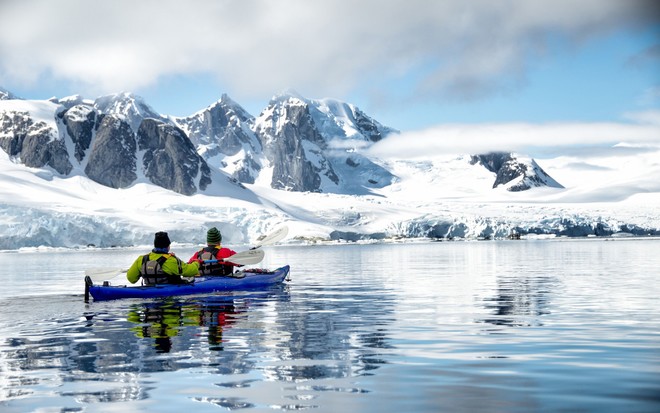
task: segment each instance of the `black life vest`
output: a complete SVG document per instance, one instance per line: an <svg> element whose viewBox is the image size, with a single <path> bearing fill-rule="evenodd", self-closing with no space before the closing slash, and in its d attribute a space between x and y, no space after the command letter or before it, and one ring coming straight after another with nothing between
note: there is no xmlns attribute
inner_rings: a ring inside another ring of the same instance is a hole
<svg viewBox="0 0 660 413"><path fill-rule="evenodd" d="M161 284L180 284L184 282L180 276L182 273L182 267L181 262L178 258L174 257L177 261L179 274L174 275L165 273L162 268L163 265L171 255L167 254L161 256L155 260L150 260L150 254L147 254L142 257L142 264L140 268L140 277L142 277L144 284L148 285Z"/></svg>
<svg viewBox="0 0 660 413"><path fill-rule="evenodd" d="M233 270L233 266L229 265L226 265L221 262L217 262L215 263L201 263L199 269L200 274L204 275L208 275L219 276L232 274ZM214 246L209 246L197 252L197 258L204 261L213 260L218 260L216 257L220 250Z"/></svg>

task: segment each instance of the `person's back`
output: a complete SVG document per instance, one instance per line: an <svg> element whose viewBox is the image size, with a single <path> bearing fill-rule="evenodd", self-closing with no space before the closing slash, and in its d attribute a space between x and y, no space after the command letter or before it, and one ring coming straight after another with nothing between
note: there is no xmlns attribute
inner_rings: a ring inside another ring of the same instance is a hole
<svg viewBox="0 0 660 413"><path fill-rule="evenodd" d="M229 275L233 273L233 265L222 262L227 258L235 254L236 252L228 248L221 247L222 236L218 229L214 227L207 231L207 246L194 254L189 260L188 263L196 261L200 263L200 274L215 276Z"/></svg>
<svg viewBox="0 0 660 413"><path fill-rule="evenodd" d="M183 277L192 277L199 274L199 263L185 263L177 258L174 254L169 251L170 241L166 232L159 232L155 234L154 245L154 249L149 253L138 257L130 268L127 273L128 282L135 283L142 277L144 285L165 284L178 284L188 282Z"/></svg>
<svg viewBox="0 0 660 413"><path fill-rule="evenodd" d="M151 252L141 257L141 263L139 271L141 277L146 285L163 284L179 284L184 282L181 278L180 274L182 273L181 262L179 259L170 254L162 254ZM176 268L172 265L176 263Z"/></svg>

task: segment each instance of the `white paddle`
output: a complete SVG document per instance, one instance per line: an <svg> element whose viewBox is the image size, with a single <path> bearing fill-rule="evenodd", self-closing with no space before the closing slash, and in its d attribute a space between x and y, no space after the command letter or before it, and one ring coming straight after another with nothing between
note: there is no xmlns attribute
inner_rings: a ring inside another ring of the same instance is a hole
<svg viewBox="0 0 660 413"><path fill-rule="evenodd" d="M271 245L283 239L288 233L288 226L282 226L273 232L264 237L260 240L258 240L258 243L251 249L254 250L266 245ZM233 259L234 256L230 257Z"/></svg>
<svg viewBox="0 0 660 413"><path fill-rule="evenodd" d="M236 265L252 265L261 262L265 256L265 252L262 250L252 249L246 251L240 252L230 256L222 260L224 263ZM217 263L219 260L205 260L204 263Z"/></svg>

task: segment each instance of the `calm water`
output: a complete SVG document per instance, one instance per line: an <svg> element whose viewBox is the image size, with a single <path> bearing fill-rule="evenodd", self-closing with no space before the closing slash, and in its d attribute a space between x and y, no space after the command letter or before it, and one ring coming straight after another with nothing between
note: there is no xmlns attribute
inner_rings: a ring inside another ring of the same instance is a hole
<svg viewBox="0 0 660 413"><path fill-rule="evenodd" d="M83 303L83 274L85 267L128 266L141 250L79 252L0 253L3 286L0 297L0 412L186 412L305 410L317 412L503 412L571 411L660 412L660 240L542 240L497 242L451 242L385 245L351 245L268 248L263 267L291 264L291 280L285 286L268 290L186 298ZM193 250L180 249L179 255L187 257Z"/></svg>

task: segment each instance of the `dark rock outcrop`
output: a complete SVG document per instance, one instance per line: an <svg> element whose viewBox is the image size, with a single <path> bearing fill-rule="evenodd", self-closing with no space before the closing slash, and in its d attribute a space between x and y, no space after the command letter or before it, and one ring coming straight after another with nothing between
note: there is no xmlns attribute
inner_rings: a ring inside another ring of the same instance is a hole
<svg viewBox="0 0 660 413"><path fill-rule="evenodd" d="M136 168L136 141L129 124L114 116L108 115L101 115L98 127L85 170L87 177L103 185L115 188L124 188L129 186L137 179Z"/></svg>
<svg viewBox="0 0 660 413"><path fill-rule="evenodd" d="M523 162L511 153L501 152L490 153L471 156L470 164L474 165L478 163L482 165L490 171L497 175L493 184L493 188L503 185L507 186L507 190L513 192L528 190L534 187L549 187L562 188L564 187L551 177L532 159L527 162ZM509 185L508 184L515 180L519 180Z"/></svg>
<svg viewBox="0 0 660 413"><path fill-rule="evenodd" d="M203 190L211 183L210 169L204 160L197 153L194 146L181 129L154 119L145 119L140 126L137 135L138 150L144 151L143 162L144 175L153 183L167 189L186 195L192 195L198 190L195 181L199 176L199 189Z"/></svg>
<svg viewBox="0 0 660 413"><path fill-rule="evenodd" d="M74 146L74 156L81 163L86 153L90 146L96 127L96 123L98 116L97 112L91 107L83 105L76 105L65 112L62 118L68 134L72 139Z"/></svg>
<svg viewBox="0 0 660 413"><path fill-rule="evenodd" d="M264 110L257 129L266 157L273 167L273 173L271 183L271 188L305 192L317 192L321 190L322 176L338 185L339 180L330 163L322 152L327 146L323 137L318 131L310 113L310 108L308 104L296 98L273 100L268 109Z"/></svg>
<svg viewBox="0 0 660 413"><path fill-rule="evenodd" d="M395 131L389 128L385 128L373 119L368 116L363 112L356 108L353 113L355 121L355 123L364 136L371 142L377 142L383 139L387 133L391 133Z"/></svg>
<svg viewBox="0 0 660 413"><path fill-rule="evenodd" d="M29 167L34 167L38 168L46 166L50 167L62 175L68 174L72 169L64 142L58 135L57 130L42 121L33 121L28 112L2 112L0 116L0 128L4 136L0 137L0 146L9 156L20 158L23 164Z"/></svg>
<svg viewBox="0 0 660 413"><path fill-rule="evenodd" d="M72 170L72 166L68 158L66 147L62 139L54 139L47 133L28 133L23 143L23 148L21 152L21 158L26 166L31 167L38 167L49 166L62 175L67 175ZM39 123L35 124L35 129L41 129L41 125Z"/></svg>

